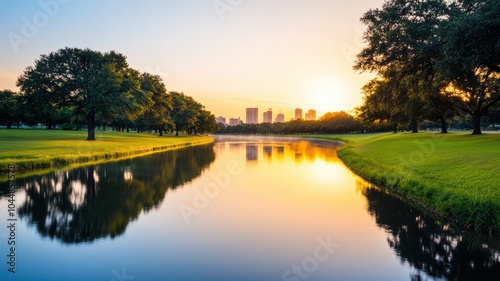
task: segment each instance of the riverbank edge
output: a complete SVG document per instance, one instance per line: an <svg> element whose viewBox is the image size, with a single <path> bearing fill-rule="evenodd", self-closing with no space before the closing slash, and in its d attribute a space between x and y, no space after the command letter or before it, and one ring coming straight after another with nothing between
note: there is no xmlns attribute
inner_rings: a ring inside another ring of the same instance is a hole
<svg viewBox="0 0 500 281"><path fill-rule="evenodd" d="M88 154L76 156L58 156L41 159L8 159L0 161L0 181L7 181L7 172L13 169L9 169L9 165L15 165L15 170L20 173L16 178L20 178L36 174L48 172L52 170L63 168L75 168L81 166L92 165L138 157L150 154L184 148L187 147L213 143L216 138L209 136L196 136L201 140L194 141L190 140L182 143L163 145L144 145L140 147L128 149L121 148L117 150L103 151L99 151Z"/></svg>
<svg viewBox="0 0 500 281"><path fill-rule="evenodd" d="M387 169L387 167L379 168L381 163L375 163L366 156L354 151L356 141L336 136L319 136L309 135L304 138L323 139L344 142L342 148L338 150L337 155L352 172L369 182L374 184L415 205L436 217L445 220L451 224L457 226L470 232L491 237L500 237L500 211L496 205L491 206L486 202L475 202L473 198L462 195L461 200L467 200L473 208L469 208L455 205L453 209L448 212L439 210L438 206L435 206L423 198L404 190L414 190L417 188L405 188L399 185L406 180L403 176L392 174L391 169ZM411 183L421 187L424 191L426 187L421 183L412 181ZM387 183L396 183L392 185ZM449 194L451 197L455 194ZM374 173L378 174L375 177ZM497 213L497 218L494 217Z"/></svg>

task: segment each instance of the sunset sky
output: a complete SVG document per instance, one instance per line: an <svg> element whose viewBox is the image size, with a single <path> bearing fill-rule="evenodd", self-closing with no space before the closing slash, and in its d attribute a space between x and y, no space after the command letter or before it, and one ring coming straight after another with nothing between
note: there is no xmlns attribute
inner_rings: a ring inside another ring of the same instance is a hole
<svg viewBox="0 0 500 281"><path fill-rule="evenodd" d="M362 48L362 26L358 19L369 9L381 7L384 0L354 0L350 1L322 0L159 0L140 1L136 0L49 0L23 1L1 1L0 9L0 89L18 90L15 85L17 77L42 54L46 54L64 47L90 48L101 51L115 50L127 56L130 66L141 71L161 75L168 90L183 92L199 101L217 116L245 118L245 107L259 107L259 122L265 109L272 108L274 115L284 112L286 121L293 117L294 108L317 109L318 117L329 111L349 110L362 103L360 89L373 75L355 73L352 69L356 53Z"/></svg>

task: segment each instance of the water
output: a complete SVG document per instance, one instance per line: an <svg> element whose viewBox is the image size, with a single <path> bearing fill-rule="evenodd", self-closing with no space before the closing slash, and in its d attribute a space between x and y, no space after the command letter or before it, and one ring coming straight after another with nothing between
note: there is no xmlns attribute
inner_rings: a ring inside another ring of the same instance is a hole
<svg viewBox="0 0 500 281"><path fill-rule="evenodd" d="M98 165L56 172L17 180L15 224L15 273L9 272L9 235L7 183L1 183L0 214L0 280L222 280L249 281L312 280L497 280L500 275L500 253L479 238L456 231L444 222L438 222L384 191L371 185L350 172L336 156L339 143L284 138L244 137L218 137L216 143Z"/></svg>

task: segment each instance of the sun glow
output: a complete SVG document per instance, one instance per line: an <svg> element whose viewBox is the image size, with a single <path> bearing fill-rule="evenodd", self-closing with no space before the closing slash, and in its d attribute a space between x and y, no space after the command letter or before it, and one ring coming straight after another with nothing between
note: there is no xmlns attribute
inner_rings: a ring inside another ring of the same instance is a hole
<svg viewBox="0 0 500 281"><path fill-rule="evenodd" d="M308 102L312 108L318 111L318 118L323 114L327 112L335 111L339 111L339 105L342 98L343 93L341 83L332 78L318 78L311 80L306 90Z"/></svg>

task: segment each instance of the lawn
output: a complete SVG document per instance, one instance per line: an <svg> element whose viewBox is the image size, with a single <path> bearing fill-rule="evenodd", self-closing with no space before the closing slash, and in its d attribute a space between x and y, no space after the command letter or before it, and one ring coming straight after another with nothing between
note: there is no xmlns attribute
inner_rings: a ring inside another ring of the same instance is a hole
<svg viewBox="0 0 500 281"><path fill-rule="evenodd" d="M87 131L71 131L36 129L0 129L0 170L6 171L9 164L16 164L18 170L30 170L64 166L72 164L99 162L130 157L162 150L172 149L185 146L213 142L213 137L203 136L181 135L177 137L170 135L160 137L156 134L127 132L96 131L96 141L86 141Z"/></svg>
<svg viewBox="0 0 500 281"><path fill-rule="evenodd" d="M373 182L393 189L409 198L415 199L446 217L470 229L483 233L500 235L500 134L473 135L461 133L440 134L436 133L424 133L412 134L408 133L386 134L346 135L318 135L314 137L342 140L347 141L345 147L339 151L339 157L354 171L365 178Z"/></svg>

